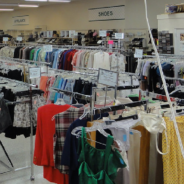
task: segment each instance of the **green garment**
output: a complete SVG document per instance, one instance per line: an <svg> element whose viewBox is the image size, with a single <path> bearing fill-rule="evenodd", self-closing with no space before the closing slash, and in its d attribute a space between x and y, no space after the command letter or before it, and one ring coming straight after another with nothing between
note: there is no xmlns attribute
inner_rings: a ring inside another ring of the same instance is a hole
<svg viewBox="0 0 184 184"><path fill-rule="evenodd" d="M81 150L80 155L78 160L80 165L79 170L79 183L82 184L114 184L113 180L116 178L117 173L117 169L120 168L126 167L126 165L123 160L118 150L117 149L113 150L112 150L111 146L113 143L113 137L109 135L107 139L106 148L105 150L97 149L91 146L87 141L87 137L85 132L85 128L83 126L82 131L82 136L79 140L79 150Z"/></svg>
<svg viewBox="0 0 184 184"><path fill-rule="evenodd" d="M127 97L139 97L139 95L137 94L132 94ZM155 103L157 102L149 99L149 103ZM147 100L144 98L142 98L142 100Z"/></svg>
<svg viewBox="0 0 184 184"><path fill-rule="evenodd" d="M30 53L30 58L28 59L33 60L34 56L35 49L32 49Z"/></svg>

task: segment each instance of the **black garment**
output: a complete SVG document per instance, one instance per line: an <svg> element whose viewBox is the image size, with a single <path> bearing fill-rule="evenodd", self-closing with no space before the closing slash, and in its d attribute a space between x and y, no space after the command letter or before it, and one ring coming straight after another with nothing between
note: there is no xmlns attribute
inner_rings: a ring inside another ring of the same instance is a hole
<svg viewBox="0 0 184 184"><path fill-rule="evenodd" d="M158 77L159 79L159 77L156 72L156 71L158 67L159 66L155 67L154 63L153 65L152 63L149 71L149 89L148 87L150 93L151 92L155 92L156 93L158 89L156 86L159 81Z"/></svg>
<svg viewBox="0 0 184 184"><path fill-rule="evenodd" d="M4 98L0 99L0 133L4 132L11 124L12 126L12 123L9 111L3 99Z"/></svg>
<svg viewBox="0 0 184 184"><path fill-rule="evenodd" d="M138 62L137 64L136 58L134 58L134 54L132 53L131 52L130 56L126 56L126 60L127 64L126 63L125 70L126 72L135 73L137 66Z"/></svg>
<svg viewBox="0 0 184 184"><path fill-rule="evenodd" d="M22 47L17 47L16 49L15 47L14 56L13 58L19 58L19 52Z"/></svg>
<svg viewBox="0 0 184 184"><path fill-rule="evenodd" d="M8 78L11 79L21 81L23 81L23 77L22 70L10 70L8 73Z"/></svg>

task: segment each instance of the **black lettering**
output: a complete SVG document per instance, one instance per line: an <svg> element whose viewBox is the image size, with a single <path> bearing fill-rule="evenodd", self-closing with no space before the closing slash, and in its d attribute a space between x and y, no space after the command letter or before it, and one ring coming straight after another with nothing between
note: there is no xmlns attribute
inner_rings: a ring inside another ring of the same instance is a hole
<svg viewBox="0 0 184 184"><path fill-rule="evenodd" d="M101 16L101 12L99 12L99 16Z"/></svg>
<svg viewBox="0 0 184 184"><path fill-rule="evenodd" d="M114 15L113 14L113 11L110 11L110 16Z"/></svg>
<svg viewBox="0 0 184 184"><path fill-rule="evenodd" d="M109 16L109 11L107 11L107 16Z"/></svg>

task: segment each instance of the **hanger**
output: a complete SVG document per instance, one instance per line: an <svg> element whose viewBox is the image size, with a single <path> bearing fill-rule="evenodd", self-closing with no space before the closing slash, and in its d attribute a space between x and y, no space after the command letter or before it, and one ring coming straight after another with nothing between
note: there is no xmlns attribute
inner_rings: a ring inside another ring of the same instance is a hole
<svg viewBox="0 0 184 184"><path fill-rule="evenodd" d="M66 105L65 101L61 98L58 98L56 102L55 101L55 105Z"/></svg>
<svg viewBox="0 0 184 184"><path fill-rule="evenodd" d="M75 91L72 95L72 98L78 103L70 105L78 108L80 108L84 106L84 104L79 104L76 98L75 97Z"/></svg>

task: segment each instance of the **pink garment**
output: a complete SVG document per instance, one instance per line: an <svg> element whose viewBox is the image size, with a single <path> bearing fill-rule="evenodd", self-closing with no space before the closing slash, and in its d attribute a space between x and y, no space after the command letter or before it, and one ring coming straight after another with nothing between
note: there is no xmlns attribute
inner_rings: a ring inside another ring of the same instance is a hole
<svg viewBox="0 0 184 184"><path fill-rule="evenodd" d="M55 79L55 76L53 76L50 78L50 82L48 87L52 87L54 83ZM49 100L50 98L50 94L52 93L48 90L47 100L46 104L51 104L53 102Z"/></svg>
<svg viewBox="0 0 184 184"><path fill-rule="evenodd" d="M76 66L77 63L77 59L79 55L82 51L83 50L78 50L80 51L76 52L72 60L72 63L70 63L74 66ZM73 71L76 71L76 68L73 67Z"/></svg>

